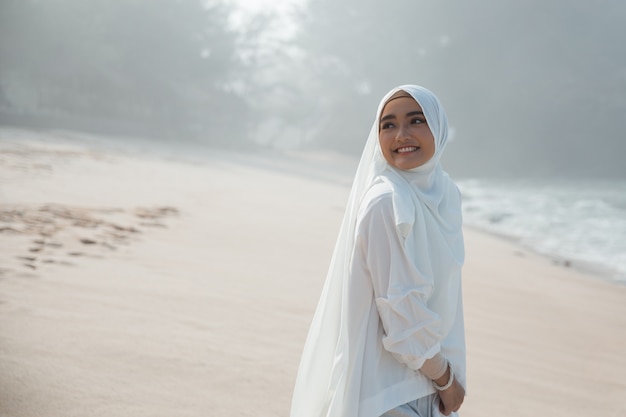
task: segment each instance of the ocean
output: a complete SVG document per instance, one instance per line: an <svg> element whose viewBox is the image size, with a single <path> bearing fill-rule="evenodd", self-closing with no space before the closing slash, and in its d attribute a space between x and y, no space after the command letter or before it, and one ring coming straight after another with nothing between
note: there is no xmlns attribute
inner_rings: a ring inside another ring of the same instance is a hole
<svg viewBox="0 0 626 417"><path fill-rule="evenodd" d="M468 179L457 181L463 195L463 205L464 221L466 225L491 233L507 237L536 252L551 257L557 262L593 272L619 283L626 284L626 180L552 181Z"/></svg>

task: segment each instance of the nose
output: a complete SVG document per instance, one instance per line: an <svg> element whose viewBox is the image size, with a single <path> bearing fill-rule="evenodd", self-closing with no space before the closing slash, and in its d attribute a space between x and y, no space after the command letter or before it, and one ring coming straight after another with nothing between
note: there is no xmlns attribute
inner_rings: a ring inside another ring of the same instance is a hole
<svg viewBox="0 0 626 417"><path fill-rule="evenodd" d="M396 140L399 141L404 141L410 138L408 126L406 124L402 123L399 127L397 131Z"/></svg>

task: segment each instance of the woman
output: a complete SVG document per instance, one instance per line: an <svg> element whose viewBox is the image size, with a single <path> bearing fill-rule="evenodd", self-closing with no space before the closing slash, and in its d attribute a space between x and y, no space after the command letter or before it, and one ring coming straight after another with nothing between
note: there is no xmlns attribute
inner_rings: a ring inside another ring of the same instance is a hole
<svg viewBox="0 0 626 417"><path fill-rule="evenodd" d="M293 395L291 417L374 417L450 415L459 409L465 394L465 349L461 284L461 269L464 259L460 195L457 188L441 167L440 159L446 144L448 131L447 118L439 101L429 90L418 86L407 85L393 89L383 98L359 164L325 284L306 342Z"/></svg>

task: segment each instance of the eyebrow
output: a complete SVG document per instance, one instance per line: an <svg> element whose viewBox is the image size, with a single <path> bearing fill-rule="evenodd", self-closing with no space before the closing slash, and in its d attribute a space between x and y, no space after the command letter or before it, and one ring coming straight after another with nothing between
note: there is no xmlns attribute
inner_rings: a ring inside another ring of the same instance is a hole
<svg viewBox="0 0 626 417"><path fill-rule="evenodd" d="M396 118L395 114L388 114L380 119L380 122L391 119L395 119ZM407 113L405 117L409 117L417 115L423 115L423 112L421 111L414 111Z"/></svg>

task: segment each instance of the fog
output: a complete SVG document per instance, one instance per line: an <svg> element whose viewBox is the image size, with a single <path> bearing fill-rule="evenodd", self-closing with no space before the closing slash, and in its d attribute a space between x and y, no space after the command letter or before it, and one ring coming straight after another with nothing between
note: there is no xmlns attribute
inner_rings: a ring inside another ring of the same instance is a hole
<svg viewBox="0 0 626 417"><path fill-rule="evenodd" d="M243 17L235 2L187 0L0 0L0 124L33 127L72 129L127 137L140 136L168 142L200 142L214 146L240 149L275 148L327 149L355 155L360 153L381 95L398 84L415 83L428 87L438 95L446 107L454 135L444 159L446 169L458 176L545 177L587 178L592 177L626 178L626 142L622 122L626 109L626 3L618 1L576 2L569 0L531 0L522 2L441 0L315 0L296 2L289 12L256 11Z"/></svg>

